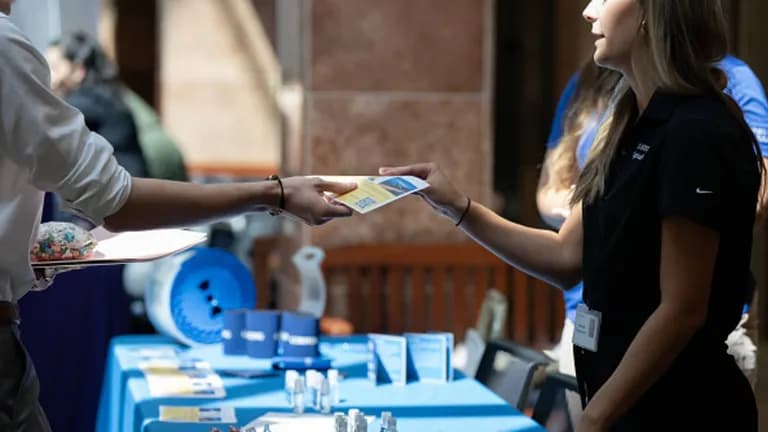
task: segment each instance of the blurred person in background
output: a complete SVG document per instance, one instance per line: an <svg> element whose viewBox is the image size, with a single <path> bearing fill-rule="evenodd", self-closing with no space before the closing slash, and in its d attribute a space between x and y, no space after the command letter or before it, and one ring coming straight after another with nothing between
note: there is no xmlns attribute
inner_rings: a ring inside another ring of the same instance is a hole
<svg viewBox="0 0 768 432"><path fill-rule="evenodd" d="M177 145L164 130L154 109L119 79L118 67L108 56L95 38L84 32L76 32L66 35L52 43L46 53L46 58L51 68L51 79L53 91L84 114L87 126L105 137L113 145L117 159L133 175L172 180L184 181L188 179L183 157Z"/></svg>
<svg viewBox="0 0 768 432"><path fill-rule="evenodd" d="M147 164L139 142L138 134L134 118L123 98L124 86L118 77L118 70L116 66L101 49L97 40L85 32L76 32L64 36L52 43L46 53L46 57L51 69L51 86L54 93L82 112L87 126L90 130L106 138L113 147L116 160L133 176L148 177Z"/></svg>

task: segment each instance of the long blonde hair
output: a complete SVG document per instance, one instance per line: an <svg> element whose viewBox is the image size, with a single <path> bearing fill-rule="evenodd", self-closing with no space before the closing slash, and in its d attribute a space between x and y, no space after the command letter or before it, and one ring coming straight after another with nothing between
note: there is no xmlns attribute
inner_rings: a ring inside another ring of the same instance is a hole
<svg viewBox="0 0 768 432"><path fill-rule="evenodd" d="M756 154L760 155L759 147L737 104L722 91L727 86L727 76L715 65L726 56L728 47L726 22L721 0L637 0L644 13L644 24L639 30L645 39L649 50L652 72L659 88L666 91L685 94L714 94L720 97L752 139ZM627 127L638 115L636 99L626 80L622 79L616 88L612 111L601 126L588 161L578 180L571 202L591 202L603 193L611 162ZM763 168L761 162L758 167L762 175Z"/></svg>
<svg viewBox="0 0 768 432"><path fill-rule="evenodd" d="M577 147L582 136L586 131L608 107L611 96L621 75L617 72L599 67L591 59L582 65L578 73L577 83L567 110L563 126L563 134L552 152L551 159L550 180L543 186L558 189L568 189L577 182L579 171L577 156Z"/></svg>

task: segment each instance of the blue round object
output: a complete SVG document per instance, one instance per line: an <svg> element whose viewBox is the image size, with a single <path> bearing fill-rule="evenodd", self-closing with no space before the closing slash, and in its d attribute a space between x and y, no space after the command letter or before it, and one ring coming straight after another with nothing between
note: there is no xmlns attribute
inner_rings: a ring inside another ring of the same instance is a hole
<svg viewBox="0 0 768 432"><path fill-rule="evenodd" d="M250 272L235 256L224 250L212 248L197 248L192 251L191 256L182 263L171 287L170 300L171 312L175 325L184 336L198 343L209 344L221 341L221 331L223 327L223 311L228 309L255 308L256 287Z"/></svg>

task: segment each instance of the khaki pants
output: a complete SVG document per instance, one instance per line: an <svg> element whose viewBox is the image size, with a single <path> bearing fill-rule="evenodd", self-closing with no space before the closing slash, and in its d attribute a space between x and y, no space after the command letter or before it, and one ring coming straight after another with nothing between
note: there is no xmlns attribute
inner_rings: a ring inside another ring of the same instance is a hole
<svg viewBox="0 0 768 432"><path fill-rule="evenodd" d="M19 337L19 330L16 324L0 325L0 431L17 432L47 432L51 431L46 417L38 401L39 391L39 382L32 362Z"/></svg>

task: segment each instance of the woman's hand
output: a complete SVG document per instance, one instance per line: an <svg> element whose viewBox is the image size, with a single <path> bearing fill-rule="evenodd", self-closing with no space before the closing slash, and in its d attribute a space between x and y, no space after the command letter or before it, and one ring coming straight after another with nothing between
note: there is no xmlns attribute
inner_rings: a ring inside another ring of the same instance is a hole
<svg viewBox="0 0 768 432"><path fill-rule="evenodd" d="M458 191L435 163L423 163L406 166L396 167L383 167L379 169L379 174L387 176L402 176L406 175L421 178L431 185L428 188L418 192L432 208L455 223L457 222L466 208L468 201L467 196Z"/></svg>
<svg viewBox="0 0 768 432"><path fill-rule="evenodd" d="M321 225L335 218L352 216L352 209L330 199L324 192L329 192L341 195L350 192L357 187L356 183L344 183L325 181L319 178L303 177L291 177L282 179L285 197L285 211L310 225Z"/></svg>

